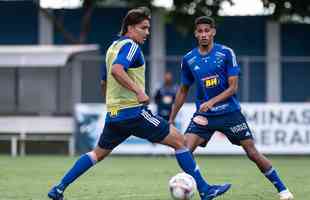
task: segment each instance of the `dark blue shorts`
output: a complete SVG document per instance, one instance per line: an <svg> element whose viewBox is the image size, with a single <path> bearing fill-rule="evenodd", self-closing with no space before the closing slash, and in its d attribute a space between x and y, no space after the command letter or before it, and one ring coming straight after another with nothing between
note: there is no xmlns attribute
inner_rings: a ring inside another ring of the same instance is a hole
<svg viewBox="0 0 310 200"><path fill-rule="evenodd" d="M205 120L206 125L202 125L194 121L194 119L197 115L195 114L192 119L185 133L192 133L196 134L205 139L205 143L201 144L202 147L206 146L207 140L208 142L216 130L218 131L226 135L226 136L232 144L240 145L240 141L251 138L254 139L245 118L240 111L234 111L236 112L229 113L222 115L210 116L204 117L208 120Z"/></svg>
<svg viewBox="0 0 310 200"><path fill-rule="evenodd" d="M154 116L150 110L143 108L140 114L133 118L128 119L124 120L110 122L106 122L98 143L98 146L105 149L114 149L118 145L128 138L129 136L133 135L140 138L146 139L153 143L157 143L162 141L169 133L169 125L167 121L162 118L158 116Z"/></svg>

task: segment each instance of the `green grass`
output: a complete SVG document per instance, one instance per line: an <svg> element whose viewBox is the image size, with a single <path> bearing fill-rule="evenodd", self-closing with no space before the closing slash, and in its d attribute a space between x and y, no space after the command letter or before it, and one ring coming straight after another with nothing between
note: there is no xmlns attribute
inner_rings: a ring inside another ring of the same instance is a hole
<svg viewBox="0 0 310 200"><path fill-rule="evenodd" d="M171 200L167 187L168 179L179 171L179 169L173 157L126 157L112 156L100 163L68 188L65 194L67 200ZM69 167L72 165L76 158L53 156L32 156L13 158L6 156L0 156L0 200L47 200L46 194L50 187L58 181ZM207 156L205 157L198 157L197 160L203 173L211 183L219 183L228 182L233 184L232 189L222 197L216 198L220 200L273 200L278 199L276 191L273 187L256 168L254 164L249 161L243 156L227 156L223 157L217 156ZM310 200L310 157L270 157L273 163L274 167L278 169L284 180L294 194L297 200ZM195 194L195 200L199 199L197 194Z"/></svg>

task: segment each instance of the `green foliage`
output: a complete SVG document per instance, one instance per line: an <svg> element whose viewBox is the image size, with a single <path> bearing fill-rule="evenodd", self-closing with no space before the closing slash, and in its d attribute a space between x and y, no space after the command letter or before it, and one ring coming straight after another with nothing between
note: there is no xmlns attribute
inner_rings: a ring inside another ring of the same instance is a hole
<svg viewBox="0 0 310 200"><path fill-rule="evenodd" d="M273 8L274 10L273 14L270 16L275 20L277 20L283 22L291 21L300 22L304 22L307 17L309 18L310 16L310 1L308 0L262 0L263 3L266 8Z"/></svg>
<svg viewBox="0 0 310 200"><path fill-rule="evenodd" d="M81 0L83 3L82 7L84 14L81 23L81 29L78 39L71 32L67 31L62 22L49 14L45 9L41 8L41 9L55 25L57 31L61 32L68 43L84 43L87 39L88 34L91 30L91 18L95 7L105 6L109 5L124 6L131 8L142 6L148 6L152 11L156 10L160 10L163 12L167 22L174 24L179 32L186 34L192 31L194 19L198 16L206 15L213 17L218 21L218 15L222 2L228 2L233 5L233 0L173 0L173 4L172 9L165 9L154 6L153 1L151 0L121 0L117 1L111 0ZM274 8L274 13L270 16L274 19L283 22L291 21L300 22L310 21L310 0L261 0L264 4L265 8Z"/></svg>
<svg viewBox="0 0 310 200"><path fill-rule="evenodd" d="M165 9L157 7L149 0L120 0L126 3L129 8L141 6L146 6L154 10L160 10L163 12L165 12L166 22L170 23L173 22L179 32L186 34L192 30L193 26L194 19L198 16L206 15L208 16L217 17L220 6L223 2L228 2L231 4L233 4L232 0L173 0L173 4L172 9ZM107 0L101 0L102 3Z"/></svg>

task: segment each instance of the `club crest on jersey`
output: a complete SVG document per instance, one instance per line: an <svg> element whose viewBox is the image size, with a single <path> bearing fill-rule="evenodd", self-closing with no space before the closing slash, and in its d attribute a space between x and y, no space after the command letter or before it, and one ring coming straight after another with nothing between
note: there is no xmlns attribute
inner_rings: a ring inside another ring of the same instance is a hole
<svg viewBox="0 0 310 200"><path fill-rule="evenodd" d="M211 76L203 78L204 84L206 88L211 88L217 86L220 82L219 76L217 75L213 75L215 76Z"/></svg>

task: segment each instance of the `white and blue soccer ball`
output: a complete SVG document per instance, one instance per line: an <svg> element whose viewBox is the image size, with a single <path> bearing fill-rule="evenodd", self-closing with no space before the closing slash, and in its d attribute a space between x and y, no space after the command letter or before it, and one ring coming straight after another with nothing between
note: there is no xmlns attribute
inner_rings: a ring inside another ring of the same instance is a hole
<svg viewBox="0 0 310 200"><path fill-rule="evenodd" d="M179 173L172 177L169 181L169 188L172 198L176 200L188 200L192 199L195 193L196 187L196 183L194 179L191 175L188 174L183 172L184 173Z"/></svg>

